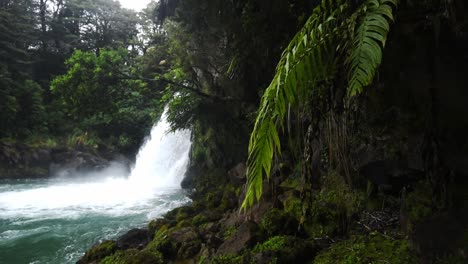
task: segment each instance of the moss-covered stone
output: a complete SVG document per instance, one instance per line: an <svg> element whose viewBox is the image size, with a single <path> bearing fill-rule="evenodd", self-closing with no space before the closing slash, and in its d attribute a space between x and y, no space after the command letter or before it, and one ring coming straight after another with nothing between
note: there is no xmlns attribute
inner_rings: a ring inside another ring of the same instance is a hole
<svg viewBox="0 0 468 264"><path fill-rule="evenodd" d="M266 241L260 244L257 244L252 251L256 253L267 251L278 251L285 247L287 243L287 237L285 236L275 236L273 237L272 237Z"/></svg>
<svg viewBox="0 0 468 264"><path fill-rule="evenodd" d="M262 260L261 262L274 263L292 263L305 262L312 259L318 251L318 247L313 242L291 236L275 236L270 238L266 241L260 244L257 244L252 251L254 255L254 259L258 262Z"/></svg>
<svg viewBox="0 0 468 264"><path fill-rule="evenodd" d="M165 225L167 226L169 223L169 221L165 219L159 218L161 219L157 219L150 221L150 223L148 225L148 232L151 236L151 240L153 238L155 233L161 228Z"/></svg>
<svg viewBox="0 0 468 264"><path fill-rule="evenodd" d="M98 261L104 258L113 254L117 251L118 248L116 242L111 240L106 240L87 251L85 255L78 263L90 263Z"/></svg>
<svg viewBox="0 0 468 264"><path fill-rule="evenodd" d="M164 260L162 254L156 251L146 250L142 250L130 249L125 251L119 251L112 255L107 257L100 262L100 264L160 264L164 263Z"/></svg>
<svg viewBox="0 0 468 264"><path fill-rule="evenodd" d="M216 256L208 260L202 260L201 259L200 264L209 264L207 263L216 264L235 264L244 263L243 259L245 258L241 255L228 254L226 255L222 255Z"/></svg>
<svg viewBox="0 0 468 264"><path fill-rule="evenodd" d="M236 231L237 230L235 226L231 225L229 226L228 226L223 230L222 235L222 236L224 239L225 240L229 239Z"/></svg>
<svg viewBox="0 0 468 264"><path fill-rule="evenodd" d="M403 230L407 232L411 232L417 224L423 219L429 216L433 213L432 204L432 189L429 182L423 181L416 185L413 191L408 193L403 199L401 207L401 223Z"/></svg>
<svg viewBox="0 0 468 264"><path fill-rule="evenodd" d="M348 228L348 224L351 220L361 209L363 207L365 194L351 189L349 185L345 182L343 177L335 173L329 173L323 182L321 191L316 195L311 209L310 216L304 224L304 227L309 236L314 237L332 236L346 233Z"/></svg>
<svg viewBox="0 0 468 264"><path fill-rule="evenodd" d="M195 226L199 226L209 221L209 219L202 213L201 213L197 215L192 219L192 224Z"/></svg>
<svg viewBox="0 0 468 264"><path fill-rule="evenodd" d="M177 249L176 245L171 241L168 238L169 233L174 229L169 227L168 225L163 225L156 231L153 239L145 248L151 251L157 251L162 253L164 257L169 258L173 257L176 253Z"/></svg>
<svg viewBox="0 0 468 264"><path fill-rule="evenodd" d="M347 263L351 264L384 263L417 263L416 258L411 254L407 240L396 240L376 234L371 234L367 236L359 236L334 244L330 249L320 252L315 259L313 263L320 264L324 264Z"/></svg>
<svg viewBox="0 0 468 264"><path fill-rule="evenodd" d="M299 195L297 195L296 191L288 191L290 192L286 192L283 196L282 202L284 210L292 215L297 219L301 219L303 215L303 205Z"/></svg>
<svg viewBox="0 0 468 264"><path fill-rule="evenodd" d="M299 222L289 213L285 211L277 209L278 208L274 208L266 212L261 221L261 226L264 231L270 236L285 234L294 235L297 231L299 226Z"/></svg>

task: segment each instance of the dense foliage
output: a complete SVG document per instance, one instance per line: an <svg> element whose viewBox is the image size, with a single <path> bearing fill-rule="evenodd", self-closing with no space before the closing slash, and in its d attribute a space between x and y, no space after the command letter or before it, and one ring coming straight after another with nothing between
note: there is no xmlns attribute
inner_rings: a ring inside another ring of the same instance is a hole
<svg viewBox="0 0 468 264"><path fill-rule="evenodd" d="M152 124L158 117L162 107L159 102L165 85L153 81L155 74L162 74L168 70L168 66L149 66L155 59L160 61L166 58L164 32L158 29L153 21L151 8L138 13L120 7L119 1L107 0L93 0L87 1L20 0L16 1L2 1L0 6L1 34L0 50L1 90L0 115L1 125L0 136L20 139L44 137L60 138L75 135L91 134L123 151L135 151Z"/></svg>
<svg viewBox="0 0 468 264"><path fill-rule="evenodd" d="M416 257L424 263L466 262L466 244L468 216L466 190L468 175L466 101L468 24L466 16L467 5L461 0L238 0L154 0L140 13L121 8L116 0L1 0L0 5L0 155L19 157L10 141L31 142L59 146L57 142L86 143L99 150L108 148L129 154L135 151L166 105L172 129L188 128L192 130L190 165L182 186L191 190L192 205L177 209L151 224L147 236L137 248L119 248L115 242L106 242L90 251L81 261L88 262L183 262L194 259L202 263L294 263L306 260L322 263L410 262Z"/></svg>

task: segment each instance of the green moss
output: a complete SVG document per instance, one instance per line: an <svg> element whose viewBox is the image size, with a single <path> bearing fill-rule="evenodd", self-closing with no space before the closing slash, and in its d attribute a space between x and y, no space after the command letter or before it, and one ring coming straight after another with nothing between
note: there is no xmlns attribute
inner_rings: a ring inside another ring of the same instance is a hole
<svg viewBox="0 0 468 264"><path fill-rule="evenodd" d="M416 259L412 255L409 249L408 242L405 240L395 240L375 234L370 234L372 235L354 237L348 240L334 244L330 249L323 251L315 258L314 263L317 264L333 264L338 263L350 264L385 263L416 263Z"/></svg>
<svg viewBox="0 0 468 264"><path fill-rule="evenodd" d="M406 195L403 199L401 210L403 216L405 220L404 223L404 228L408 231L413 230L414 226L418 223L423 219L429 216L433 213L432 206L432 189L429 182L421 182L417 185L416 185L414 190Z"/></svg>
<svg viewBox="0 0 468 264"><path fill-rule="evenodd" d="M364 203L364 194L353 190L346 184L343 177L335 173L330 173L324 180L321 191L315 197L311 210L311 216L308 222L304 223L304 227L307 233L312 237L316 237L331 236L346 233L348 224L352 218L360 211Z"/></svg>
<svg viewBox="0 0 468 264"><path fill-rule="evenodd" d="M153 235L160 229L164 226L166 225L166 229L167 229L168 221L165 219L157 219L150 221L150 223L148 225L148 232Z"/></svg>
<svg viewBox="0 0 468 264"><path fill-rule="evenodd" d="M117 249L117 245L115 241L107 240L108 241L103 241L103 242L87 251L83 259L85 263L101 260L107 256L112 255Z"/></svg>
<svg viewBox="0 0 468 264"><path fill-rule="evenodd" d="M283 236L274 236L269 239L263 243L261 244L257 244L252 251L252 252L257 253L267 251L277 251L281 250L286 246L287 242L287 237Z"/></svg>
<svg viewBox="0 0 468 264"><path fill-rule="evenodd" d="M112 255L107 257L100 262L100 264L160 264L165 263L161 253L157 252L158 251L144 250L140 251L135 249L130 249L125 251L119 251Z"/></svg>
<svg viewBox="0 0 468 264"><path fill-rule="evenodd" d="M195 239L195 240L190 241L182 243L182 244L177 252L177 258L180 259L184 259L186 260L191 259L200 251L201 247L201 242L199 239Z"/></svg>
<svg viewBox="0 0 468 264"><path fill-rule="evenodd" d="M192 224L195 226L200 226L205 223L208 222L208 218L203 214L201 213L197 215L192 219Z"/></svg>
<svg viewBox="0 0 468 264"><path fill-rule="evenodd" d="M224 240L226 240L230 238L236 231L237 230L235 226L229 226L224 230L223 235Z"/></svg>
<svg viewBox="0 0 468 264"><path fill-rule="evenodd" d="M155 251L160 252L165 256L163 257L170 257L176 254L177 247L168 239L168 235L172 230L173 232L173 228L169 228L168 225L163 225L156 231L153 240L144 248L153 252Z"/></svg>
<svg viewBox="0 0 468 264"><path fill-rule="evenodd" d="M286 193L285 194L285 199L282 200L284 210L292 215L297 219L301 219L303 215L303 205L301 199L295 195L295 192L291 191Z"/></svg>
<svg viewBox="0 0 468 264"><path fill-rule="evenodd" d="M238 264L243 262L243 256L228 254L230 255L224 255L216 256L205 263L220 264Z"/></svg>
<svg viewBox="0 0 468 264"><path fill-rule="evenodd" d="M292 236L275 236L262 243L256 245L252 251L253 254L258 255L263 255L269 257L268 263L304 263L308 260L311 260L315 255L318 249L316 246L316 244L310 241L302 239Z"/></svg>
<svg viewBox="0 0 468 264"><path fill-rule="evenodd" d="M192 225L192 221L188 220L190 219L185 219L180 221L179 221L176 226L177 228L188 227Z"/></svg>
<svg viewBox="0 0 468 264"><path fill-rule="evenodd" d="M299 222L292 215L285 211L277 209L278 208L274 208L265 213L261 221L261 226L264 231L270 236L282 234L295 234L299 225Z"/></svg>

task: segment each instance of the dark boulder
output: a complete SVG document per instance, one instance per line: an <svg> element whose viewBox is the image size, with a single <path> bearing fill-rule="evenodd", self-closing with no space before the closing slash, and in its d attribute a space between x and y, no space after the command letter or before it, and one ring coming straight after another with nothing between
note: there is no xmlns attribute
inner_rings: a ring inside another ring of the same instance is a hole
<svg viewBox="0 0 468 264"><path fill-rule="evenodd" d="M359 171L360 175L369 180L372 184L376 186L382 191L389 194L398 194L403 187L410 185L416 182L424 177L424 173L425 172L409 168L408 167L406 161L394 160L379 160L370 162L360 168Z"/></svg>
<svg viewBox="0 0 468 264"><path fill-rule="evenodd" d="M237 254L243 249L254 245L261 239L261 234L259 226L255 222L249 221L240 226L236 232L232 236L222 243L218 249L216 254L219 255L233 254Z"/></svg>
<svg viewBox="0 0 468 264"><path fill-rule="evenodd" d="M129 231L128 232L117 239L117 244L118 248L123 249L135 248L140 249L144 248L149 242L150 237L147 229L140 229L136 228Z"/></svg>

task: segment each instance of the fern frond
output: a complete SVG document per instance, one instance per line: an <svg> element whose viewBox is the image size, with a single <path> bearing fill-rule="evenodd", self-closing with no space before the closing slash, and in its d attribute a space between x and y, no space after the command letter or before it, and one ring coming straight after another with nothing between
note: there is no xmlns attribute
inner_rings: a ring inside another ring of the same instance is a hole
<svg viewBox="0 0 468 264"><path fill-rule="evenodd" d="M264 93L253 131L250 138L247 165L247 187L246 196L240 209L246 209L254 204L255 200L259 200L263 191L263 180L264 176L269 180L272 160L275 151L279 153L281 148L278 134L280 129L284 129L283 125L288 106L294 106L303 99L308 89L313 88L316 83L327 79L333 76L335 63L336 41L340 26L344 22L341 18L347 8L344 0L326 0L316 8L302 29L298 32L284 51L276 69L276 73L272 81Z"/></svg>
<svg viewBox="0 0 468 264"><path fill-rule="evenodd" d="M397 6L397 0L367 0L362 8L363 14L362 20L359 24L354 36L354 40L351 49L350 56L347 62L349 70L348 79L348 96L353 96L362 92L364 87L370 85L382 60L382 54L390 27L390 22L393 22L392 8Z"/></svg>

